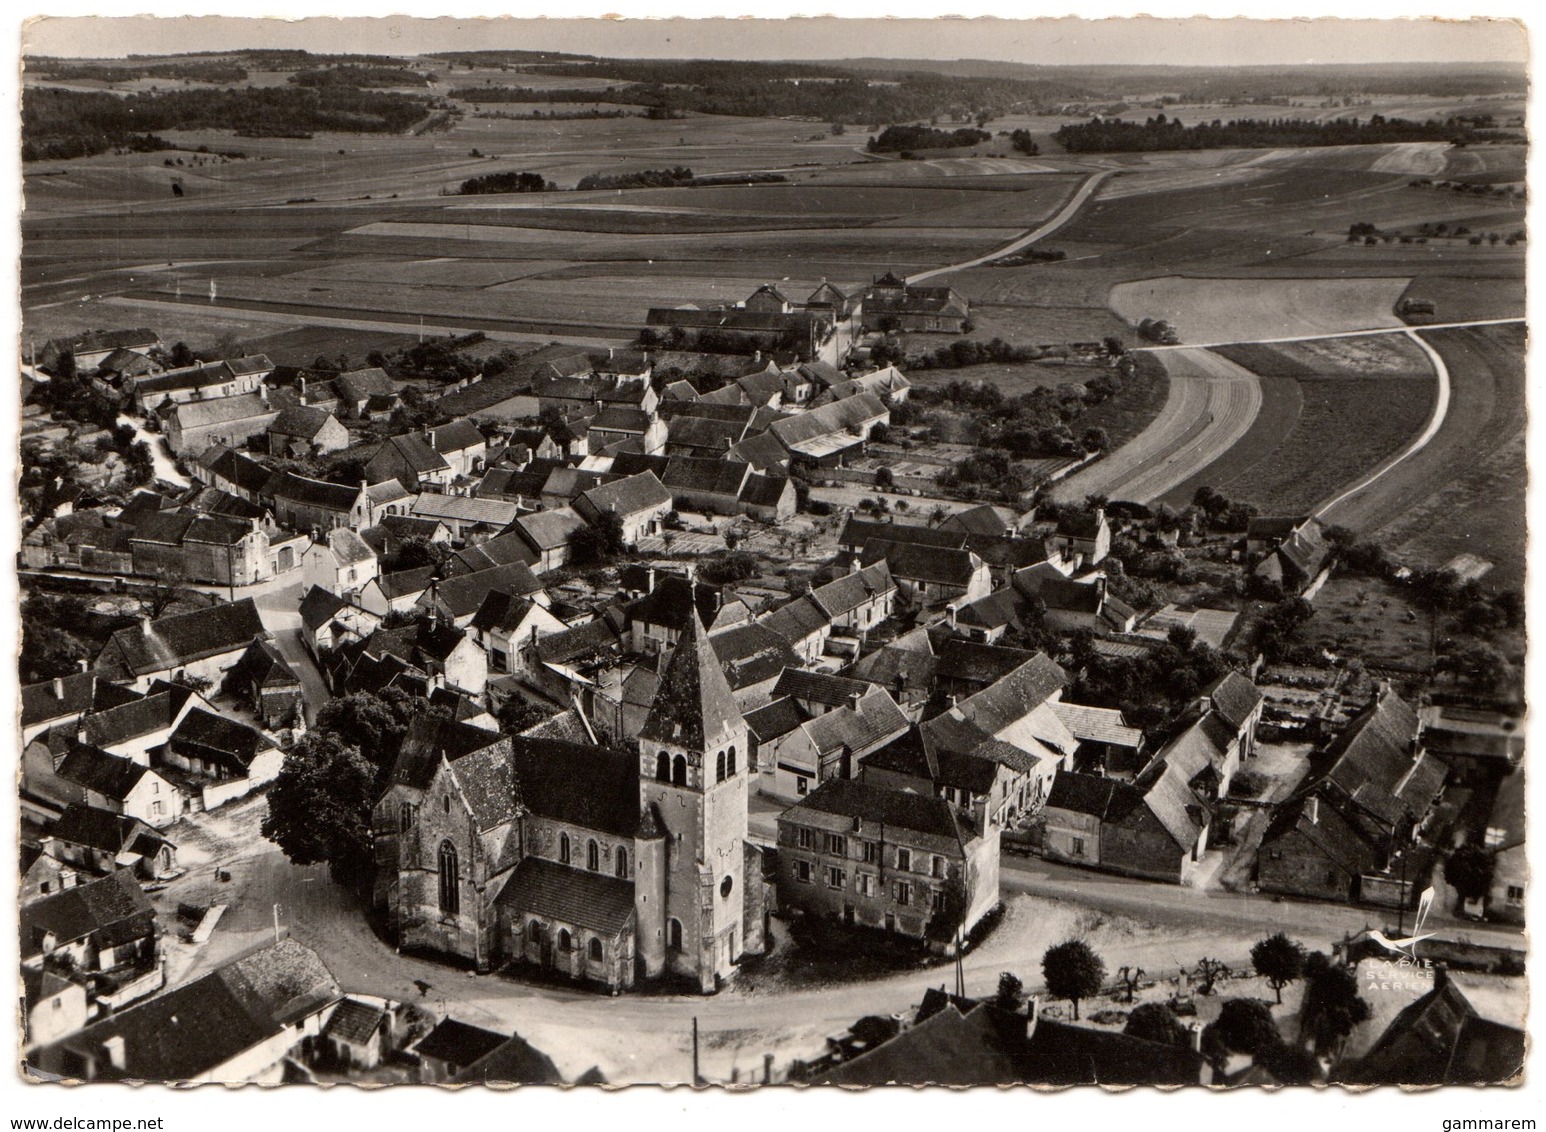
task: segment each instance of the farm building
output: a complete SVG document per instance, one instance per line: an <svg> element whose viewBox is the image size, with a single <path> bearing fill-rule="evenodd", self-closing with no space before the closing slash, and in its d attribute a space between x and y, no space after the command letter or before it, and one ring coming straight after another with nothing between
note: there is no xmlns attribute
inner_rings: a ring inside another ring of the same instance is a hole
<svg viewBox="0 0 1546 1132"><path fill-rule="evenodd" d="M279 415L278 408L269 404L266 389L261 386L257 392L215 399L175 404L161 412L162 426L169 446L178 456L189 456L217 445L237 446L264 432Z"/></svg>
<svg viewBox="0 0 1546 1132"><path fill-rule="evenodd" d="M863 328L867 330L922 332L964 333L969 320L970 306L968 300L950 287L927 287L909 286L905 280L891 272L871 282L862 299Z"/></svg>

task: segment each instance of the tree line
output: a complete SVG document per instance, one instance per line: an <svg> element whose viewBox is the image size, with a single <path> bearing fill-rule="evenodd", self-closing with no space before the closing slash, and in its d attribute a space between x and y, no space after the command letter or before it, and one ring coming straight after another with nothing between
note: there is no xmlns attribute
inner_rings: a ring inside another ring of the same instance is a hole
<svg viewBox="0 0 1546 1132"><path fill-rule="evenodd" d="M555 191L558 185L535 173L510 171L482 175L463 181L458 190L459 195L525 193Z"/></svg>
<svg viewBox="0 0 1546 1132"><path fill-rule="evenodd" d="M869 152L902 152L920 150L968 147L990 140L992 136L989 132L974 128L964 128L947 131L919 125L892 125L886 127L878 136L871 138L866 147Z"/></svg>
<svg viewBox="0 0 1546 1132"><path fill-rule="evenodd" d="M433 77L402 67L380 66L361 66L353 64L298 71L292 74L288 81L298 86L318 88L329 87L362 88L376 88L402 86L427 86Z"/></svg>
<svg viewBox="0 0 1546 1132"><path fill-rule="evenodd" d="M591 174L581 179L577 186L578 190L672 187L693 183L694 175L690 168L678 166L670 168L645 170L611 175Z"/></svg>
<svg viewBox="0 0 1546 1132"><path fill-rule="evenodd" d="M155 148L173 148L152 135L158 130L219 129L260 136L324 130L359 133L402 132L423 117L429 104L423 97L336 86L319 88L289 87L157 92L123 95L48 89L27 89L22 106L23 161L74 157L160 142Z"/></svg>
<svg viewBox="0 0 1546 1132"><path fill-rule="evenodd" d="M1119 119L1099 119L1061 126L1052 136L1066 150L1073 153L1189 150L1220 148L1315 147L1416 141L1459 141L1468 139L1474 132L1449 121L1417 122L1374 115L1366 121L1350 118L1318 123L1296 119L1239 119L1225 122L1218 119L1189 127L1161 113L1141 123Z"/></svg>

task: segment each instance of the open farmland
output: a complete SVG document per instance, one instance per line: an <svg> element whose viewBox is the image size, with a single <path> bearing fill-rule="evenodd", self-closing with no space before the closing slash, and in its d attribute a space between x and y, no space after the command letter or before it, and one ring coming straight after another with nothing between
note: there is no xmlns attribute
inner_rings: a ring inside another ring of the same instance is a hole
<svg viewBox="0 0 1546 1132"><path fill-rule="evenodd" d="M1198 279L1179 276L1168 276L1119 284L1111 290L1111 306L1118 315L1133 325L1148 317L1170 321L1184 342L1217 343L1326 334L1402 325L1393 308L1409 282L1404 279Z"/></svg>

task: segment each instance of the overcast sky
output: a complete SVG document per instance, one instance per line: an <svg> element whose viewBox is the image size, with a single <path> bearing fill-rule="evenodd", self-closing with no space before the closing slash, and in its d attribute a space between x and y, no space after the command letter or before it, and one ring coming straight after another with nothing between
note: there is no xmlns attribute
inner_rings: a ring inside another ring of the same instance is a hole
<svg viewBox="0 0 1546 1132"><path fill-rule="evenodd" d="M1518 25L1500 20L1253 20L899 19L464 19L364 18L279 20L220 17L151 18L90 16L39 19L24 30L26 53L87 57L257 47L397 54L496 48L542 49L621 57L801 59L861 56L999 59L1033 63L1139 63L1212 64L1486 60L1524 62L1526 37ZM914 14L943 10L993 12L994 0L968 7L957 4L873 3L822 4L830 12ZM685 0L627 5L614 2L593 9L635 15L735 11L734 6ZM583 3L558 4L523 5L522 10L589 14ZM268 2L260 10L276 15L316 12L318 7ZM1429 8L1451 17L1470 15L1464 3ZM130 4L128 11L175 12L173 5ZM368 6L334 2L322 9L342 15ZM758 4L759 14L789 12L796 5ZM78 5L91 13L112 12L109 3ZM1358 14L1389 15L1366 1ZM1325 8L1324 2L1291 8L1311 14ZM1191 3L1180 11L1207 11L1207 4ZM1167 5L1150 2L1142 7L1163 14ZM59 2L49 8L67 14L73 5ZM1024 14L1035 9L1013 4L1007 11ZM412 4L392 4L392 10L413 10Z"/></svg>

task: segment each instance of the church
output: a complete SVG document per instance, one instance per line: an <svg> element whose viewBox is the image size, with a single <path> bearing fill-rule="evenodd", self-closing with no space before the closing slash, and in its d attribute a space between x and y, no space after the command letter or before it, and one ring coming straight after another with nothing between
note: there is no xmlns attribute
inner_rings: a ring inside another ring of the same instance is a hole
<svg viewBox="0 0 1546 1132"><path fill-rule="evenodd" d="M402 947L442 953L484 970L522 961L618 992L664 976L689 981L705 994L714 992L742 958L764 949L766 898L760 850L746 841L748 806L747 729L696 610L665 669L634 753L557 739L505 735L449 720L421 721L410 730L373 814L377 875L374 896Z"/></svg>

